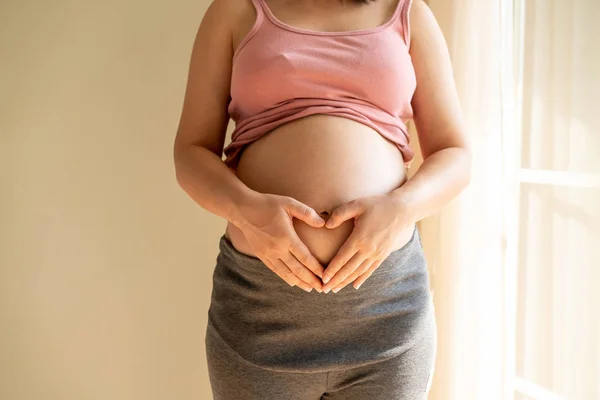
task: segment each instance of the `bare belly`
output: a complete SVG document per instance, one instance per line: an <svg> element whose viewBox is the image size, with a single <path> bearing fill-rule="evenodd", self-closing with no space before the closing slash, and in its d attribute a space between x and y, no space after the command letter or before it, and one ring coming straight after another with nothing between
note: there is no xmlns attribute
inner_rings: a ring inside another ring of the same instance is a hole
<svg viewBox="0 0 600 400"><path fill-rule="evenodd" d="M314 115L290 122L272 131L246 147L242 153L236 174L248 187L259 192L290 196L313 208L326 219L337 206L360 197L388 193L402 185L406 179L406 172L403 158L396 146L371 128L350 119L328 115ZM352 231L353 220L347 221L335 229L311 227L299 220L294 219L294 227L299 237L322 264L327 265ZM241 231L229 222L225 235L229 238L236 249L245 254L253 255ZM407 243L413 232L413 227L398 235L396 250Z"/></svg>

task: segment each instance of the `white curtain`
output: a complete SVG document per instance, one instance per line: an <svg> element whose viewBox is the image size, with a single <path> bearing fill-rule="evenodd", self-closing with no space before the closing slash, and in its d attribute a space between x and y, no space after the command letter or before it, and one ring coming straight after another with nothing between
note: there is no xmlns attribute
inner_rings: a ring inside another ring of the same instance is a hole
<svg viewBox="0 0 600 400"><path fill-rule="evenodd" d="M600 194L598 187L598 155L600 151L600 114L598 97L600 93L600 47L598 43L600 15L600 2L589 0L522 0L525 12L523 43L523 143L522 166L533 171L547 170L550 181L558 179L551 171L565 171L565 185L551 185L532 182L524 183L521 188L521 205L518 302L518 315L516 329L516 360L517 388L527 394L539 387L568 400L600 400L600 299L598 287L600 283ZM531 396L518 396L517 400L526 400Z"/></svg>
<svg viewBox="0 0 600 400"><path fill-rule="evenodd" d="M500 0L429 0L429 4L444 33L450 52L457 86L468 130L474 150L472 183L463 194L436 216L422 221L420 226L431 272L431 280L438 327L438 353L434 378L429 399L437 400L502 399L502 265L502 181L503 165L502 154L500 76Z"/></svg>
<svg viewBox="0 0 600 400"><path fill-rule="evenodd" d="M600 400L600 290L600 193L594 186L599 182L600 120L599 101L600 47L596 41L600 31L600 2L589 0L429 0L429 4L441 27L449 47L455 78L474 151L473 178L469 188L439 214L421 222L420 227L431 271L431 281L438 324L438 358L429 400L479 400L513 399ZM507 54L505 46L515 31L504 10L512 8L525 12L522 24L516 14L515 50L522 48L522 53ZM515 280L506 279L506 242L517 243ZM511 230L506 205L514 194L519 223ZM521 183L508 187L507 164L513 163ZM510 302L506 302L512 295L515 299L514 320L510 322ZM513 155L505 145L516 137ZM516 76L506 75L506 68L515 65ZM513 344L507 336L512 325ZM418 159L411 172L418 168Z"/></svg>

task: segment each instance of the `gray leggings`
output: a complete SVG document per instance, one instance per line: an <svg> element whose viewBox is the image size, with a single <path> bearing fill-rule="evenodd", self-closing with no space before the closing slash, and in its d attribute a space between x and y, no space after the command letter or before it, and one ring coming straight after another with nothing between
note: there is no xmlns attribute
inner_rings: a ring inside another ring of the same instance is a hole
<svg viewBox="0 0 600 400"><path fill-rule="evenodd" d="M220 249L213 278L213 288L208 316L205 345L210 382L214 400L308 400L331 399L358 400L425 400L433 374L437 344L436 325L430 293L427 269L417 229L413 237L404 247L392 253L357 291L350 284L337 293L306 292L296 287L290 287L257 258L239 252L224 235L220 240Z"/></svg>

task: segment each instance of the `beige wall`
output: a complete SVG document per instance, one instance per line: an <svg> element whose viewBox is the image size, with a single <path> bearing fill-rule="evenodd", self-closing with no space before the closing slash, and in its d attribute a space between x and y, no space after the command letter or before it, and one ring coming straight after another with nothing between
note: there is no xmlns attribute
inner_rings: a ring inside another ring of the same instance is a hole
<svg viewBox="0 0 600 400"><path fill-rule="evenodd" d="M0 256L0 400L61 400L210 399L204 351L204 335L217 242L226 222L196 206L175 183L171 149L178 120L193 37L209 0L168 2L110 0L101 2L83 2L79 0L3 0L0 4Z"/></svg>

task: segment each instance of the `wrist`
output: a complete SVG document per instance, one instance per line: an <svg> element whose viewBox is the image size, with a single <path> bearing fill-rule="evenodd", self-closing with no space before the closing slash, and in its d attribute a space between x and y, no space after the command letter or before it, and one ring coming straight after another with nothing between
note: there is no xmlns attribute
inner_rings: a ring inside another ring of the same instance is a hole
<svg viewBox="0 0 600 400"><path fill-rule="evenodd" d="M238 228L244 228L248 223L246 217L246 211L254 205L261 193L246 187L233 196L227 219L229 221Z"/></svg>
<svg viewBox="0 0 600 400"><path fill-rule="evenodd" d="M414 197L407 191L401 187L389 193L388 196L392 201L395 208L394 214L397 218L401 219L405 222L412 224L416 223L418 220L416 210L416 204L414 204Z"/></svg>

